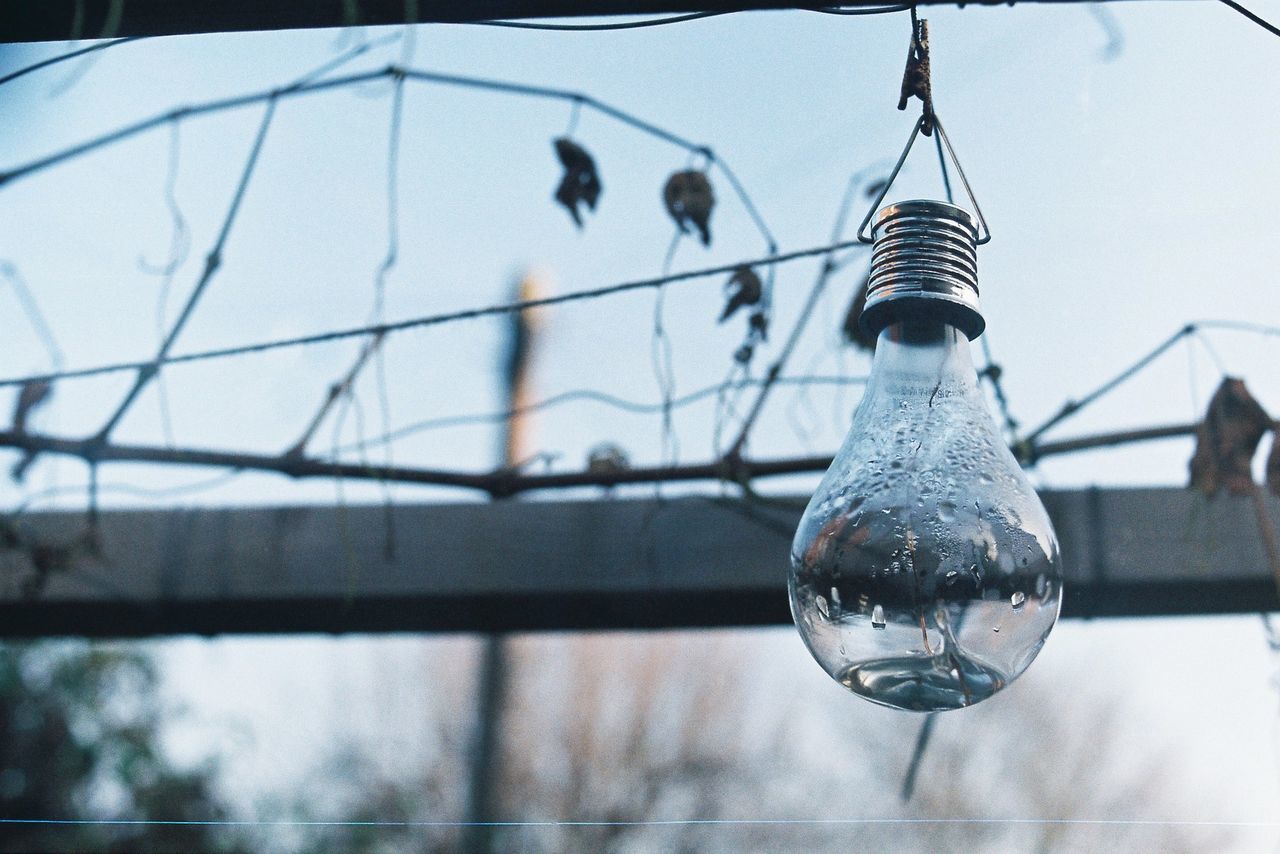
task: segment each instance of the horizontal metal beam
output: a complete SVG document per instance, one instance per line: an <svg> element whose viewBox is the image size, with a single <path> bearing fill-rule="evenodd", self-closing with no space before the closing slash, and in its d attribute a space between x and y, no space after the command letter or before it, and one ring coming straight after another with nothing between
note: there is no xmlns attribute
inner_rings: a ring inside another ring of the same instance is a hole
<svg viewBox="0 0 1280 854"><path fill-rule="evenodd" d="M99 557L80 557L49 573L47 586L34 598L22 592L34 572L32 543L68 543L84 530L83 514L52 513L23 516L16 532L24 547L0 551L0 636L346 632L570 630L768 625L789 623L785 576L790 543L804 500L758 502L690 496L670 500L614 500L401 506L390 512L377 506L103 512L99 521ZM1257 612L1280 609L1276 585L1267 564L1250 501L1225 497L1210 501L1183 489L1051 491L1043 496L1061 538L1066 574L1065 617L1118 617ZM1273 518L1280 524L1280 502L1267 498Z"/></svg>
<svg viewBox="0 0 1280 854"><path fill-rule="evenodd" d="M404 0L360 0L354 4L337 0L126 0L85 0L81 3L38 0L15 0L0 5L0 42L64 41L69 39L150 36L202 33L418 23L472 23L481 21L594 16L630 16L779 9L800 9L829 4L809 4L776 0L516 0L475 0L409 3ZM919 0L918 5L1006 5L999 0ZM853 0L837 4L842 7L882 7L892 4L870 0ZM1072 2L1076 0L1028 0L1032 2Z"/></svg>

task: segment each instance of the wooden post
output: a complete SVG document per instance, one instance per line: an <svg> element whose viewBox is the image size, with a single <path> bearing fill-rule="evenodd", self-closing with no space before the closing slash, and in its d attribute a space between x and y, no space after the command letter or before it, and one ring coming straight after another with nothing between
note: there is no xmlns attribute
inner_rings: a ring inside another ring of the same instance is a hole
<svg viewBox="0 0 1280 854"><path fill-rule="evenodd" d="M500 775L502 721L505 703L506 675L509 660L506 635L493 633L485 637L479 668L476 734L473 750L467 819L463 849L474 854L485 854L491 850L497 803L496 798ZM513 469L527 462L532 449L530 417L521 410L532 401L530 364L539 317L534 312L520 312L510 316L508 347L502 376L508 413L503 432L500 453L503 469ZM545 295L536 273L526 273L513 287L512 300L529 301Z"/></svg>

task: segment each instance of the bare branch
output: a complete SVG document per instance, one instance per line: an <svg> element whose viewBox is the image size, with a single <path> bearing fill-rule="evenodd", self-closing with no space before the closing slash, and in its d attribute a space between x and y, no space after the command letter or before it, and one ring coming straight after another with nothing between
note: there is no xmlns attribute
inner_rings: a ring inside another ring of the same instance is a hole
<svg viewBox="0 0 1280 854"><path fill-rule="evenodd" d="M756 478L825 471L833 460L830 455L757 460L725 458L696 464L542 474L523 474L513 470L478 472L351 463L297 455L268 455L204 449L108 444L97 444L94 439L71 439L9 430L0 432L0 448L67 455L93 463L124 462L219 467L237 470L272 472L294 478L333 477L473 489L497 496L508 496L533 490L681 481L716 480L744 483ZM1038 447L1030 460L1085 450L1193 435L1197 424L1181 424L1107 433L1050 443Z"/></svg>

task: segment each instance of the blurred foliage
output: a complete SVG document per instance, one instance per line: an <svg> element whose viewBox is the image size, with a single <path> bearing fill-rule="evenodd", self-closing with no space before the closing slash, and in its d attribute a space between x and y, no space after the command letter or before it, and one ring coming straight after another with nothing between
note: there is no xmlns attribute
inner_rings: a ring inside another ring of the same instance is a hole
<svg viewBox="0 0 1280 854"><path fill-rule="evenodd" d="M226 819L229 813L212 788L217 767L210 761L186 770L170 764L160 745L160 731L167 710L159 699L157 675L150 660L141 654L107 646L65 641L0 645L0 817L8 819L203 821ZM0 851L247 851L235 828L193 825L84 825L0 824Z"/></svg>

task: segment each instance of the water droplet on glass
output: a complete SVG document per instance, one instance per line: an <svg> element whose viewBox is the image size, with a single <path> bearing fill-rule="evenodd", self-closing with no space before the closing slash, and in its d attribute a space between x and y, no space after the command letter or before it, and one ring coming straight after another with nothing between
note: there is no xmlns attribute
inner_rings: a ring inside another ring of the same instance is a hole
<svg viewBox="0 0 1280 854"><path fill-rule="evenodd" d="M825 620L830 618L827 601L824 596L818 595L816 598L816 605L821 615Z"/></svg>
<svg viewBox="0 0 1280 854"><path fill-rule="evenodd" d="M873 607L871 621L872 627L878 629L885 629L886 623L883 608L879 603Z"/></svg>
<svg viewBox="0 0 1280 854"><path fill-rule="evenodd" d="M1015 591L1011 597L1011 604L1014 610L1020 610L1026 602L1026 595L1021 591Z"/></svg>
<svg viewBox="0 0 1280 854"><path fill-rule="evenodd" d="M993 632L995 633L999 633L1001 629L1002 628L998 625L997 625L993 627Z"/></svg>
<svg viewBox="0 0 1280 854"><path fill-rule="evenodd" d="M838 589L833 586L830 591L830 600L835 609L838 610L841 606L841 598Z"/></svg>
<svg viewBox="0 0 1280 854"><path fill-rule="evenodd" d="M938 518L942 521L948 523L953 522L957 516L955 515L956 507L955 502L943 500L938 503Z"/></svg>

